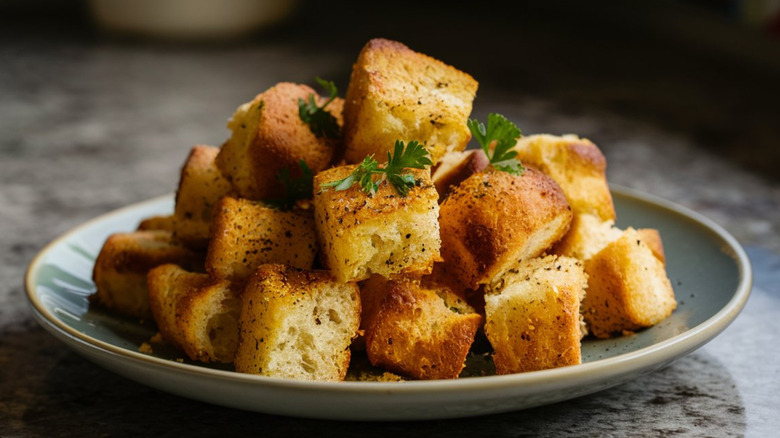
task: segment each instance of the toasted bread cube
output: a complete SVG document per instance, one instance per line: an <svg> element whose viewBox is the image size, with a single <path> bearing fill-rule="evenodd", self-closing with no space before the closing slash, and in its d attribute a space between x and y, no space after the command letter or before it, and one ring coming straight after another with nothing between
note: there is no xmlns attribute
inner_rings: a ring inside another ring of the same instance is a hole
<svg viewBox="0 0 780 438"><path fill-rule="evenodd" d="M299 161L304 160L314 174L324 169L341 153L340 139L315 136L308 125L300 119L298 99L308 100L310 95L316 96L316 101L320 106L326 101L311 88L305 85L282 82L259 94L252 101L239 106L227 125L232 134L222 147L216 159L217 166L240 197L256 200L283 198L284 188L277 177L282 169L288 169L292 177L298 177L301 172ZM343 100L338 98L325 107L337 120L342 125Z"/></svg>
<svg viewBox="0 0 780 438"><path fill-rule="evenodd" d="M186 245L196 248L206 248L209 240L209 228L217 202L231 191L231 186L216 167L215 160L220 149L214 147L202 145L196 145L192 149L182 168L176 196L174 214L175 237Z"/></svg>
<svg viewBox="0 0 780 438"><path fill-rule="evenodd" d="M597 253L611 242L617 239L622 235L623 231L615 227L613 219L604 221L593 214L582 214L574 215L570 228L566 235L558 242L555 245L551 251L556 254L577 258L581 260L587 260Z"/></svg>
<svg viewBox="0 0 780 438"><path fill-rule="evenodd" d="M518 153L517 157L524 164L535 167L551 177L562 189L575 215L590 214L598 217L603 221L615 219L615 210L606 177L606 159L598 147L589 140L580 138L574 135L556 136L543 134L522 137L514 148Z"/></svg>
<svg viewBox="0 0 780 438"><path fill-rule="evenodd" d="M482 319L467 302L445 286L430 288L421 286L419 282L409 279L388 280L380 276L373 276L361 286L361 297L363 308L361 328L365 331L365 347L370 362L374 365L414 379L456 379L464 367L464 363Z"/></svg>
<svg viewBox="0 0 780 438"><path fill-rule="evenodd" d="M177 322L177 304L181 297L196 289L205 286L211 280L207 274L190 272L175 264L163 264L150 270L147 276L149 301L153 318L157 325L159 333L166 342L178 349L183 349L184 336Z"/></svg>
<svg viewBox="0 0 780 438"><path fill-rule="evenodd" d="M588 214L574 215L570 229L567 233L552 249L551 253L577 258L581 260L588 260L609 244L622 236L625 231L616 227L613 220L602 221L596 216ZM657 229L636 229L642 241L646 243L656 258L665 264L665 254L662 239Z"/></svg>
<svg viewBox="0 0 780 438"><path fill-rule="evenodd" d="M528 168L519 176L500 171L490 170L470 176L454 189L441 205L440 222L443 256L447 271L452 273L466 288L477 289L479 285L491 282L518 261L536 257L553 245L567 232L572 218L572 212L560 188L551 178L532 168Z"/></svg>
<svg viewBox="0 0 780 438"><path fill-rule="evenodd" d="M344 379L349 365L351 353L349 347L359 328L361 305L358 287L353 283L342 283L335 281L327 271L304 271L278 264L261 265L247 283L243 293L239 322L240 330L238 350L235 359L235 367L238 372L257 374L268 376L306 380L339 381Z"/></svg>
<svg viewBox="0 0 780 438"><path fill-rule="evenodd" d="M238 318L240 310L240 291L234 284L227 280L219 280L210 278L208 282L182 295L176 303L177 327L182 336L182 348L191 359L203 362L213 362L232 363L237 350L238 340Z"/></svg>
<svg viewBox="0 0 780 438"><path fill-rule="evenodd" d="M597 337L605 338L627 331L632 331L654 325L669 316L676 307L675 295L663 263L643 239L642 234L632 228L628 228L618 239L610 243L595 255L584 262L584 268L589 277L588 293L582 304L582 312L590 332Z"/></svg>
<svg viewBox="0 0 780 438"><path fill-rule="evenodd" d="M344 105L344 123L345 159L351 163L357 163L367 156L383 157L393 150L394 142L399 139L405 141L416 140L427 145L434 165L447 151L459 151L464 149L471 137L467 124L478 84L471 76L429 56L413 51L401 43L383 39L372 39L362 49L353 67Z"/></svg>
<svg viewBox="0 0 780 438"><path fill-rule="evenodd" d="M373 273L388 277L401 274L430 274L434 262L440 260L440 244L438 219L439 209L436 192L427 169L409 169L419 183L402 198L389 183L382 183L374 196L367 194L357 185L342 191L320 187L324 183L346 178L357 166L351 165L328 169L315 176L314 183L315 224L320 243L324 262L340 282L356 281L366 279Z"/></svg>
<svg viewBox="0 0 780 438"><path fill-rule="evenodd" d="M206 259L206 271L215 278L226 279L239 282L247 279L259 265L267 263L281 263L303 269L310 269L316 257L317 244L312 213L310 210L295 210L285 211L274 208L260 202L226 196L218 203L212 223L211 236Z"/></svg>
<svg viewBox="0 0 780 438"><path fill-rule="evenodd" d="M165 264L152 269L148 274L149 296L152 312L160 333L167 342L184 351L190 359L203 362L213 362L232 363L238 343L238 319L240 307L240 291L229 281L210 278L207 274L189 272L174 264Z"/></svg>
<svg viewBox="0 0 780 438"><path fill-rule="evenodd" d="M163 216L154 216L143 219L139 224L137 228L138 231L163 230L166 231L173 232L174 228L174 219L173 215L167 215Z"/></svg>
<svg viewBox="0 0 780 438"><path fill-rule="evenodd" d="M643 242L648 246L655 257L665 265L666 261L665 253L661 236L659 230L644 228L636 230L642 242Z"/></svg>
<svg viewBox="0 0 780 438"><path fill-rule="evenodd" d="M580 260L550 255L521 262L494 283L486 287L486 317L485 332L494 350L493 357L497 374L519 373L579 364L581 360L581 336L580 304L587 286L587 279Z"/></svg>
<svg viewBox="0 0 780 438"><path fill-rule="evenodd" d="M150 269L164 263L176 263L194 270L202 270L204 256L174 242L171 232L162 230L148 230L128 233L117 233L108 237L97 258L93 270L93 279L96 286L96 293L90 298L103 306L123 315L141 318L152 317L148 299L147 274Z"/></svg>
<svg viewBox="0 0 780 438"><path fill-rule="evenodd" d="M444 155L436 167L432 169L432 179L439 195L439 202L442 202L453 188L472 175L482 171L489 165L489 161L483 150L478 150L456 151L450 152Z"/></svg>

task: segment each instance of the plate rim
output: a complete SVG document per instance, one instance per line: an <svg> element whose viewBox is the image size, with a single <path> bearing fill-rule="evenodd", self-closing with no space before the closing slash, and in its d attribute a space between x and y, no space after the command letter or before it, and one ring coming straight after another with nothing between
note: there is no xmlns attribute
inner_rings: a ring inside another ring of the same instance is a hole
<svg viewBox="0 0 780 438"><path fill-rule="evenodd" d="M599 373L603 375L618 375L647 367L646 360L653 358L652 363L664 365L706 344L729 326L743 309L752 290L753 274L748 256L737 240L719 224L692 209L652 194L610 182L610 189L613 194L641 201L693 220L723 241L731 252L725 252L738 268L739 281L732 297L723 307L706 320L670 338L630 352L573 366L514 374L468 377L450 380L430 380L395 382L357 382L349 381L333 382L305 381L247 374L204 367L197 364L180 363L120 347L90 336L69 326L46 309L35 292L35 278L43 262L52 249L93 225L144 207L170 200L173 194L169 193L115 209L80 224L61 234L42 248L29 263L25 275L26 298L36 320L48 331L71 348L82 354L72 343L76 343L95 352L119 356L146 366L152 366L160 370L181 372L193 376L265 386L329 393L333 392L366 395L437 393L443 394L462 391L498 389L516 385L562 383L574 381Z"/></svg>

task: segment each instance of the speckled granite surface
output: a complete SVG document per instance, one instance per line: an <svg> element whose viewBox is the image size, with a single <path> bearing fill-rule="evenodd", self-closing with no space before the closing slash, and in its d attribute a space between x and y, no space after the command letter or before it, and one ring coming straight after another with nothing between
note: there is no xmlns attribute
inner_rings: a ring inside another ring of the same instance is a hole
<svg viewBox="0 0 780 438"><path fill-rule="evenodd" d="M222 435L305 436L317 433L359 436L773 436L780 427L780 351L775 340L780 328L780 184L768 172L780 137L777 108L762 92L770 93L773 75L757 67L737 69L738 61L719 65L713 59L643 37L629 38L630 49L597 31L565 48L567 55L604 44L612 52L626 55L620 68L603 68L612 57L592 53L577 75L554 55L570 41L560 34L535 46L517 43L527 58L543 60L534 65L499 63L495 70L484 67L485 54L474 59L425 33L405 42L471 72L482 82L474 113L502 112L527 132L576 133L596 141L608 157L610 181L658 195L694 209L721 224L747 248L755 270L755 287L745 310L729 328L709 344L660 371L606 391L562 403L519 412L469 419L411 423L346 423L283 418L226 409L168 395L118 377L73 353L35 324L25 299L22 281L27 263L50 240L84 221L118 207L173 191L184 156L194 143L220 144L227 134L225 122L236 106L279 80L311 82L314 74L346 82L350 65L366 36L376 34L403 39L387 25L360 33L334 32L317 37L284 30L247 43L207 48L114 42L74 28L64 34L4 31L0 36L0 245L0 436L207 436ZM652 73L642 68L643 60L662 50L667 61ZM548 35L541 24L528 22L530 38ZM754 167L754 154L763 152L769 161ZM717 123L729 121L727 138ZM741 138L737 127L750 126Z"/></svg>

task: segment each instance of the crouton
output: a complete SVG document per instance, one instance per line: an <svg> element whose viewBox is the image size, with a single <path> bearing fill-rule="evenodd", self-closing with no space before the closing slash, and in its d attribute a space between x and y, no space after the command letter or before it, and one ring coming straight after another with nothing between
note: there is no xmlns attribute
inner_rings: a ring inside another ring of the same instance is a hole
<svg viewBox="0 0 780 438"><path fill-rule="evenodd" d="M358 288L354 283L339 283L326 271L304 271L277 264L261 265L247 283L243 292L239 325L239 342L235 362L236 371L275 377L309 380L339 381L344 379L350 362L350 344L359 327L361 306Z"/></svg>
<svg viewBox="0 0 780 438"><path fill-rule="evenodd" d="M219 201L212 222L211 237L206 258L206 271L216 278L241 282L250 276L260 264L277 262L303 269L310 269L316 257L317 244L312 212L308 210L295 210L285 211L274 208L260 202L226 196Z"/></svg>
<svg viewBox="0 0 780 438"><path fill-rule="evenodd" d="M152 268L165 263L175 263L193 270L203 270L203 255L186 248L174 242L171 232L163 230L147 230L128 233L117 233L108 237L101 249L93 269L93 279L96 286L96 292L90 299L101 305L123 315L140 318L152 317L148 299L147 273Z"/></svg>
<svg viewBox="0 0 780 438"><path fill-rule="evenodd" d="M648 246L655 257L665 266L666 262L665 251L664 251L662 239L659 231L655 229L643 228L636 230L641 240Z"/></svg>
<svg viewBox="0 0 780 438"><path fill-rule="evenodd" d="M367 156L383 157L393 150L395 140L411 141L416 140L427 145L434 165L446 152L463 150L471 137L467 124L478 84L472 77L438 60L412 50L400 43L384 39L372 39L362 49L353 67L344 105L344 125L345 159L351 163L357 163Z"/></svg>
<svg viewBox="0 0 780 438"><path fill-rule="evenodd" d="M365 193L357 184L346 190L337 191L331 188L321 188L322 184L345 178L355 169L355 165L327 169L314 177L314 203L316 230L322 247L323 262L340 282L364 280L374 273L387 277L402 274L430 274L434 262L440 260L440 245L438 217L439 211L438 198L427 169L409 169L419 183L403 197L388 183L382 183L374 196Z"/></svg>
<svg viewBox="0 0 780 438"><path fill-rule="evenodd" d="M324 169L341 154L340 139L315 136L308 125L300 119L298 99L306 100L313 94L317 103L321 105L325 102L313 89L305 85L282 82L258 95L251 101L240 106L227 124L232 133L221 149L216 159L217 166L240 197L256 200L283 198L284 188L277 177L282 169L288 169L292 177L297 177L301 172L299 161L304 160L314 174ZM325 108L336 118L338 123L342 126L343 99L337 98Z"/></svg>
<svg viewBox="0 0 780 438"><path fill-rule="evenodd" d="M449 193L451 189L473 174L483 171L489 164L489 160L482 150L455 151L445 154L436 167L432 169L432 179L439 195L439 203L443 201Z"/></svg>
<svg viewBox="0 0 780 438"><path fill-rule="evenodd" d="M240 310L240 291L234 284L227 280L220 280L209 278L208 282L198 287L193 288L187 293L181 295L176 304L176 322L182 341L181 347L190 359L205 362L211 362L232 363L237 350L238 340L238 318Z"/></svg>
<svg viewBox="0 0 780 438"><path fill-rule="evenodd" d="M486 314L485 333L494 350L493 357L497 374L506 374L548 369L581 363L581 337L580 304L587 286L587 279L580 261L576 259L551 255L545 257L526 260L516 265L495 282L485 287Z"/></svg>
<svg viewBox="0 0 780 438"><path fill-rule="evenodd" d="M184 351L189 358L196 361L232 363L237 348L238 338L238 318L240 306L240 292L229 281L210 278L207 274L189 272L174 264L165 264L152 269L148 275L149 299L154 319L163 338L170 344Z"/></svg>
<svg viewBox="0 0 780 438"><path fill-rule="evenodd" d="M375 275L361 285L361 299L363 308L361 328L365 331L365 348L371 364L414 379L453 379L459 376L476 332L481 325L482 317L460 297L444 285L434 288L422 287L419 282L406 278L391 281Z"/></svg>
<svg viewBox="0 0 780 438"><path fill-rule="evenodd" d="M585 213L583 214L574 215L570 228L566 235L558 242L554 246L550 252L557 254L577 258L581 260L587 260L611 242L617 239L622 235L622 231L614 226L614 220L608 220L604 221L594 215Z"/></svg>
<svg viewBox="0 0 780 438"><path fill-rule="evenodd" d="M633 228L628 228L618 239L613 241L593 256L584 262L584 268L589 277L588 293L582 304L582 313L590 331L595 337L605 338L627 331L633 331L654 325L669 316L676 307L675 295L663 263L643 239L643 235Z"/></svg>
<svg viewBox="0 0 780 438"><path fill-rule="evenodd" d="M174 219L173 215L163 215L158 216L154 216L143 219L139 224L137 228L138 231L163 230L173 232L174 228Z"/></svg>
<svg viewBox="0 0 780 438"><path fill-rule="evenodd" d="M176 239L188 246L195 248L206 249L209 238L209 228L215 206L220 199L231 192L231 185L222 175L215 165L215 158L219 152L218 148L202 145L196 145L191 150L181 170L180 178L175 200L174 219L174 234Z"/></svg>
<svg viewBox="0 0 780 438"><path fill-rule="evenodd" d="M152 314L160 334L167 343L178 349L182 349L184 344L184 336L177 322L177 304L180 298L193 290L204 286L211 281L207 274L190 272L175 264L163 264L150 270L147 276L149 301Z"/></svg>
<svg viewBox="0 0 780 438"><path fill-rule="evenodd" d="M575 215L590 214L598 217L603 221L615 219L615 210L606 177L606 159L598 147L589 140L570 135L560 137L549 135L531 135L519 139L514 149L518 152L517 157L523 164L535 167L552 178L562 189Z"/></svg>
<svg viewBox="0 0 780 438"><path fill-rule="evenodd" d="M491 282L517 261L536 257L555 243L567 232L572 218L572 212L559 186L549 177L537 170L528 167L522 175L516 176L506 172L491 170L473 175L454 188L440 208L440 224L442 244L442 256L447 269L467 288L476 289L479 285Z"/></svg>

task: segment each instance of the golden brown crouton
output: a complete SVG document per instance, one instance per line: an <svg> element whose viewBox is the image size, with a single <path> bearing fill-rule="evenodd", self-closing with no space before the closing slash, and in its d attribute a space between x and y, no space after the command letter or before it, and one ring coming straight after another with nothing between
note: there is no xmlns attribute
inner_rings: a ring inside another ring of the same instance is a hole
<svg viewBox="0 0 780 438"><path fill-rule="evenodd" d="M297 268L310 269L316 257L317 245L312 212L308 210L297 210L285 211L273 208L261 202L233 198L226 195L218 203L212 223L211 236L206 259L206 271L214 277L240 282L249 277L259 265L266 263L283 263Z"/></svg>
<svg viewBox="0 0 780 438"><path fill-rule="evenodd" d="M457 378L464 366L464 361L483 318L465 301L444 285L433 288L422 287L419 282L407 278L390 281L375 275L361 285L361 297L363 308L361 328L365 331L365 348L371 364L414 379L450 379Z"/></svg>
<svg viewBox="0 0 780 438"><path fill-rule="evenodd" d="M205 249L208 243L210 224L216 204L221 198L229 193L231 189L230 183L225 179L217 168L215 162L219 149L214 147L202 145L196 145L192 149L182 168L178 188L176 194L174 217L174 234L177 239L186 245L195 248Z"/></svg>
<svg viewBox="0 0 780 438"><path fill-rule="evenodd" d="M577 364L581 362L581 343L580 304L588 281L580 261L572 258L553 256L522 261L494 283L486 287L486 317L485 332L494 350L493 357L497 374L506 374L546 369Z"/></svg>
<svg viewBox="0 0 780 438"><path fill-rule="evenodd" d="M184 336L177 322L177 304L181 297L196 289L204 286L211 281L207 274L190 272L175 264L164 264L150 270L147 277L149 301L152 313L160 334L166 342L178 349L182 349L184 342Z"/></svg>
<svg viewBox="0 0 780 438"><path fill-rule="evenodd" d="M238 108L228 123L228 127L233 133L222 147L216 161L217 166L240 197L256 200L283 198L284 189L277 176L281 170L287 168L294 179L301 174L299 160L305 161L314 174L322 170L341 154L339 139L315 136L308 125L300 119L298 99L308 100L310 95L315 95L318 105L324 104L324 99L318 96L313 89L305 85L282 82L272 87ZM325 108L342 124L341 110L344 102L338 98Z"/></svg>
<svg viewBox="0 0 780 438"><path fill-rule="evenodd" d="M523 164L535 167L552 178L562 189L575 215L590 214L598 217L603 221L615 219L614 207L606 176L606 159L597 146L589 140L570 135L560 137L549 135L533 135L520 138L515 148L518 153L517 157Z"/></svg>
<svg viewBox="0 0 780 438"><path fill-rule="evenodd" d="M637 229L637 232L640 238L650 249L655 257L665 265L666 262L665 253L661 236L658 230L654 229L642 228L644 229Z"/></svg>
<svg viewBox="0 0 780 438"><path fill-rule="evenodd" d="M676 307L674 292L662 262L644 240L642 234L629 227L623 234L592 257L584 262L584 268L589 277L588 293L582 304L582 312L590 332L597 337L604 338L626 331L632 331L654 325L669 316Z"/></svg>
<svg viewBox="0 0 780 438"><path fill-rule="evenodd" d="M174 219L173 215L168 215L164 216L154 216L143 219L139 224L137 228L138 231L161 230L173 232L174 226Z"/></svg>
<svg viewBox="0 0 780 438"><path fill-rule="evenodd" d="M447 270L469 289L476 289L481 284L490 283L512 265L520 261L538 256L562 237L568 229L572 218L572 212L560 188L551 178L529 167L521 176L515 176L506 172L491 170L473 175L456 187L441 205L440 218L442 253Z"/></svg>
<svg viewBox="0 0 780 438"><path fill-rule="evenodd" d="M160 333L168 343L184 351L190 359L205 362L232 363L236 351L238 339L238 319L240 304L239 291L235 289L229 281L212 279L206 274L188 272L175 264L165 264L152 269L148 274L149 296L152 312Z"/></svg>
<svg viewBox="0 0 780 438"><path fill-rule="evenodd" d="M372 39L363 47L353 68L344 104L344 139L346 148L345 157L349 163L358 163L365 157L373 154L378 160L393 150L395 140L409 141L416 140L428 147L434 164L448 151L463 150L471 137L467 124L478 84L472 77L438 60L412 50L400 43L384 39Z"/></svg>
<svg viewBox="0 0 780 438"><path fill-rule="evenodd" d="M247 283L242 296L239 343L235 361L236 370L240 372L295 379L335 381L344 380L350 361L350 351L349 346L359 327L361 306L358 288L354 283L339 283L326 271L304 271L277 264L260 266Z"/></svg>
<svg viewBox="0 0 780 438"><path fill-rule="evenodd" d="M427 169L409 169L419 183L403 197L387 182L381 184L376 194L372 196L362 191L359 185L353 185L350 189L338 191L331 188L321 188L322 184L347 177L357 166L351 165L329 169L316 175L314 180L315 194L314 199L316 228L322 248L324 262L338 280L342 282L364 280L374 273L389 277L400 274L430 274L433 263L440 259L440 244L438 222L438 198Z"/></svg>
<svg viewBox="0 0 780 438"><path fill-rule="evenodd" d="M584 213L574 215L569 231L559 242L555 244L551 252L557 254L577 258L581 260L587 260L598 252L611 242L617 239L622 235L622 231L614 226L614 220L608 220L604 221L594 215Z"/></svg>
<svg viewBox="0 0 780 438"><path fill-rule="evenodd" d="M445 154L436 167L432 169L432 179L439 195L439 203L443 201L449 193L451 189L459 184L464 180L474 174L483 171L489 164L489 160L482 150L455 151Z"/></svg>
<svg viewBox="0 0 780 438"><path fill-rule="evenodd" d="M192 251L174 242L170 231L158 230L128 232L110 235L101 249L93 269L93 279L97 290L91 299L103 306L123 315L144 318L151 316L148 297L147 278L148 271L156 266L167 263L176 263L194 270L203 270L203 255Z"/></svg>
<svg viewBox="0 0 780 438"><path fill-rule="evenodd" d="M176 304L176 323L182 338L182 348L190 359L205 362L211 362L232 363L237 350L238 340L238 320L240 309L240 292L233 283L227 280L219 280L210 278L208 282L181 295Z"/></svg>

